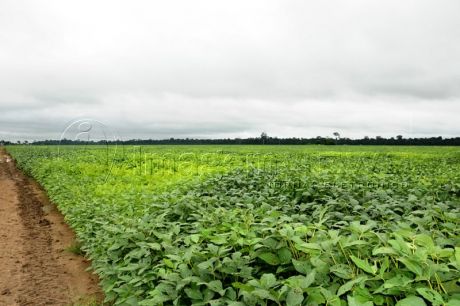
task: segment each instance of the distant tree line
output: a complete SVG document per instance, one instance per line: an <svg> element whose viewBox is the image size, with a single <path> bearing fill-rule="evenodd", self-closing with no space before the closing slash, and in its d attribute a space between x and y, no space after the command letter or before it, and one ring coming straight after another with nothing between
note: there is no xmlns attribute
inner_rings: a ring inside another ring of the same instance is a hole
<svg viewBox="0 0 460 306"><path fill-rule="evenodd" d="M401 134L395 137L387 138L377 136L374 138L366 137L359 139L341 138L339 133L334 132L334 138L318 136L314 138L286 138L270 137L264 131L260 137L248 138L201 139L187 138L173 138L157 140L155 139L134 139L122 141L90 141L70 140L66 139L60 140L48 140L28 142L27 141L21 142L22 141L13 142L0 140L0 144L8 145L21 144L46 145L55 145L59 144L63 145L96 144L108 144L145 145L241 145L306 145L310 144L329 145L401 145L424 146L460 146L460 137L450 138L437 137L423 138L404 138Z"/></svg>

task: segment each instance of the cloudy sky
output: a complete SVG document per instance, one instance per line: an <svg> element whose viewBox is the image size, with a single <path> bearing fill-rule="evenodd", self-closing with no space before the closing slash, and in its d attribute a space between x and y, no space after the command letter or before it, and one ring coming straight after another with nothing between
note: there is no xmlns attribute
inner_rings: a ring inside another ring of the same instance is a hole
<svg viewBox="0 0 460 306"><path fill-rule="evenodd" d="M90 118L104 123L124 138L211 137L242 137L259 136L262 130L273 136L312 137L340 132L344 137L383 136L460 136L460 0L347 0L325 1L286 0L128 1L0 0L0 140L58 138L72 119Z"/></svg>

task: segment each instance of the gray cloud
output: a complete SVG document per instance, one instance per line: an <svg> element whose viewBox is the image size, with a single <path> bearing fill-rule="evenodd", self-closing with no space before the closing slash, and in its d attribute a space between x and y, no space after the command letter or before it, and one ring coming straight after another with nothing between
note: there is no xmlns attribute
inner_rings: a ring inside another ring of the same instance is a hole
<svg viewBox="0 0 460 306"><path fill-rule="evenodd" d="M435 1L431 0L383 1L372 0L332 1L231 1L170 1L164 2L138 1L131 3L123 1L20 1L2 0L0 6L0 138L15 139L42 139L58 135L68 121L77 117L91 117L108 123L126 137L238 137L254 136L266 129L271 135L306 137L330 134L336 130L349 137L404 134L408 136L459 136L460 128L456 118L460 108L460 3L454 0Z"/></svg>

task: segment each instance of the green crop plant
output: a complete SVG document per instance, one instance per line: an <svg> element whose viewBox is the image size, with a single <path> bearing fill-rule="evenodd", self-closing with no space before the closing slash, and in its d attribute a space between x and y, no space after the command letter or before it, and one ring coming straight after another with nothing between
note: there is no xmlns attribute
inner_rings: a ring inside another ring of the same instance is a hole
<svg viewBox="0 0 460 306"><path fill-rule="evenodd" d="M109 163L105 147L74 148L64 147L57 155L55 147L10 146L9 150L20 167L32 175L42 184L76 233L83 251L91 260L94 271L99 275L107 302L119 305L391 305L460 305L460 151L455 148L374 147L264 146L150 146L111 151Z"/></svg>

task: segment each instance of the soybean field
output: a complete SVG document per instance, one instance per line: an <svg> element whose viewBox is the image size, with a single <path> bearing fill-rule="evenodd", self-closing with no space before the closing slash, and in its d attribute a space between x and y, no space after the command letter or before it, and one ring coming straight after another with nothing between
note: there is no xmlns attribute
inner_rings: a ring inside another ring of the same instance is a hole
<svg viewBox="0 0 460 306"><path fill-rule="evenodd" d="M93 271L99 276L107 305L326 305L330 306L415 305L460 305L460 149L456 147L308 146L125 146L121 145L53 146L12 145L7 147L17 166L39 182L77 236L82 251L91 262Z"/></svg>

